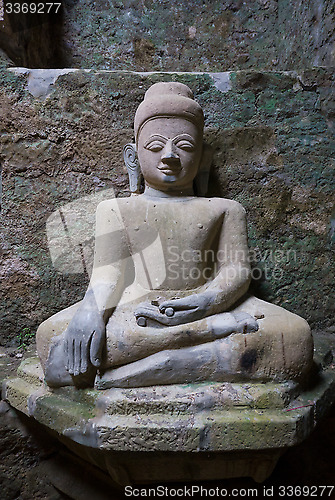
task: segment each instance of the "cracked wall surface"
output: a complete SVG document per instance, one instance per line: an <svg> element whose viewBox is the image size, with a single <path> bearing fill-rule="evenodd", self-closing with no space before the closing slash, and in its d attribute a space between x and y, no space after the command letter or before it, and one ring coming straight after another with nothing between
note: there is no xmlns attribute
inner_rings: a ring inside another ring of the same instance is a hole
<svg viewBox="0 0 335 500"><path fill-rule="evenodd" d="M1 126L2 208L0 308L1 312L0 340L3 345L16 345L18 333L25 327L34 332L40 321L83 297L88 278L83 268L77 266L74 274L56 267L52 261L47 240L46 225L50 215L65 205L88 195L96 195L87 212L87 217L94 221L94 206L106 196L128 196L128 181L122 157L122 146L133 139L132 124L135 111L147 88L154 82L174 80L182 81L191 87L204 110L206 122L206 139L214 148L214 158L210 181L209 195L237 199L247 210L255 293L261 298L274 302L305 317L315 329L334 330L334 112L334 73L325 69L315 69L302 72L265 72L243 71L214 74L182 74L47 70L21 70L1 70ZM78 253L73 258L81 259Z"/></svg>

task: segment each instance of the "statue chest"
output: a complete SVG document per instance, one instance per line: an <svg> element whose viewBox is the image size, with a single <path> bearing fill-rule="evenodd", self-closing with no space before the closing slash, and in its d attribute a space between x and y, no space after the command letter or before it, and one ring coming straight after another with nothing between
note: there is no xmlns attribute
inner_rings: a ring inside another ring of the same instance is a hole
<svg viewBox="0 0 335 500"><path fill-rule="evenodd" d="M136 223L127 231L129 247L135 264L136 272L140 282L147 280L147 276L151 275L151 282L155 284L155 288L160 288L158 281L163 288L177 289L185 287L186 282L188 288L195 288L203 283L214 273L216 249L221 235L224 214L214 210L205 210L200 207L196 210L187 210L187 205L176 203L169 207L159 206L157 210L143 212L139 211L134 216ZM139 277L143 276L143 280Z"/></svg>
<svg viewBox="0 0 335 500"><path fill-rule="evenodd" d="M142 251L158 239L165 253L171 254L171 246L176 247L181 252L185 251L197 253L200 251L208 250L214 247L221 233L224 214L211 211L197 210L186 210L189 208L176 203L171 207L160 207L154 212L144 212L138 211L132 219L133 223L130 227L127 223L126 227L129 245L132 254Z"/></svg>

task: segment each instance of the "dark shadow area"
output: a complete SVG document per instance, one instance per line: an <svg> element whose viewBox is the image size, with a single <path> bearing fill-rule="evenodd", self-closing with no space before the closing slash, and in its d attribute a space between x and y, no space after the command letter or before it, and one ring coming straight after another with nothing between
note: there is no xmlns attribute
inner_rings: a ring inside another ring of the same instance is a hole
<svg viewBox="0 0 335 500"><path fill-rule="evenodd" d="M62 68L66 66L63 43L63 30L64 8L61 2L50 3L28 2L21 0L14 3L7 0L4 0L4 21L0 22L0 47L16 66L32 68Z"/></svg>
<svg viewBox="0 0 335 500"><path fill-rule="evenodd" d="M258 483L250 478L237 478L213 481L186 483L166 483L160 487L166 487L172 490L194 486L207 489L207 497L205 491L192 495L191 498L210 498L209 489L212 493L212 498L234 497L239 498L264 498L268 497L278 500L282 498L335 498L334 478L335 458L333 451L335 444L335 407L333 407L329 414L305 441L285 452L279 460L271 476L262 483ZM145 488L147 492L151 488L159 486L150 484L151 485L134 485L133 488ZM328 486L321 496L321 486ZM213 495L215 489L218 493ZM293 489L296 488L296 495ZM303 495L303 487L305 492Z"/></svg>

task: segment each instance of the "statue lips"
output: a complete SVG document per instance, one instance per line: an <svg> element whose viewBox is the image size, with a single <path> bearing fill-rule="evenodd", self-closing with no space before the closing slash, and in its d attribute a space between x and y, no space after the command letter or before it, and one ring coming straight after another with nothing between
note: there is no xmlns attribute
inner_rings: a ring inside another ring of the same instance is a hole
<svg viewBox="0 0 335 500"><path fill-rule="evenodd" d="M173 161L167 162L162 163L157 167L159 171L160 171L167 175L175 175L181 172L182 169L180 163L178 159L177 161Z"/></svg>

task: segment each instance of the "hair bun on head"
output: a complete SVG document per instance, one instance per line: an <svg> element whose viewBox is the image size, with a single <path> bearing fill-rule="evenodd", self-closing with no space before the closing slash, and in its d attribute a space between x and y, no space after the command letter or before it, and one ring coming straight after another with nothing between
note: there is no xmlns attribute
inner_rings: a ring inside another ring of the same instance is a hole
<svg viewBox="0 0 335 500"><path fill-rule="evenodd" d="M192 99L194 99L193 93L190 88L186 85L182 83L176 82L160 82L155 84L154 84L146 91L144 99L149 99L155 96L167 95L169 94L176 95L180 95Z"/></svg>
<svg viewBox="0 0 335 500"><path fill-rule="evenodd" d="M145 94L144 99L136 111L134 125L136 143L141 129L147 121L159 117L169 117L174 116L183 118L193 122L196 126L202 130L204 125L204 118L202 109L198 103L194 100L193 94L190 88L184 84L177 82L160 82L151 86Z"/></svg>

